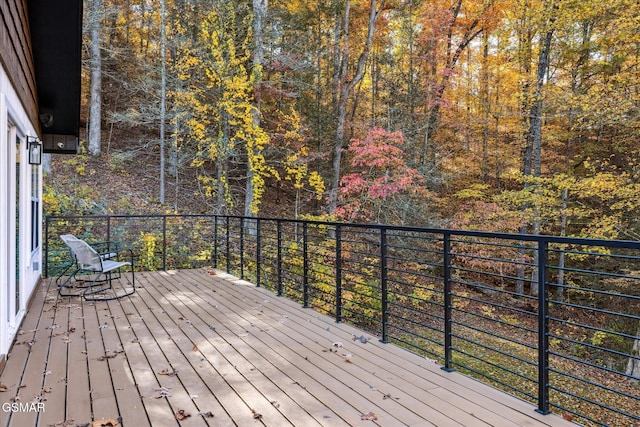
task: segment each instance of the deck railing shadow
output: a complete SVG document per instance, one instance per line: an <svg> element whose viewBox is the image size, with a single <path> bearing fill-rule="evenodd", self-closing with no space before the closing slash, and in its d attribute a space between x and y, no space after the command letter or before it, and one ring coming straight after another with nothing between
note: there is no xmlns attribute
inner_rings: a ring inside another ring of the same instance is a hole
<svg viewBox="0 0 640 427"><path fill-rule="evenodd" d="M53 277L66 256L59 235L69 233L88 240L116 240L135 251L140 270L197 268L208 266L218 268L331 316L339 322L348 322L377 335L382 342L393 342L441 363L444 370L457 370L533 403L541 413L556 412L585 425L640 425L640 242L492 233L469 231L214 215L51 216L46 219L45 274Z"/></svg>

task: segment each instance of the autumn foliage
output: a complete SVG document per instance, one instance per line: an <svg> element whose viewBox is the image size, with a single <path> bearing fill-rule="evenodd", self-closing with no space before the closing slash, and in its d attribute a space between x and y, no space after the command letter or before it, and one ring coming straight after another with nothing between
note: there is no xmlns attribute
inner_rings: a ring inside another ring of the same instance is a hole
<svg viewBox="0 0 640 427"><path fill-rule="evenodd" d="M409 167L405 160L404 139L401 132L389 132L376 127L368 132L366 140L353 139L347 149L351 173L342 178L340 184L340 205L335 214L340 218L349 221L395 222L402 218L392 216L415 198L428 196L424 180L417 169Z"/></svg>
<svg viewBox="0 0 640 427"><path fill-rule="evenodd" d="M186 193L202 211L257 214L275 209L284 216L329 214L347 220L433 226L467 226L512 232L514 222L521 232L636 239L640 230L637 212L640 198L638 105L640 96L637 20L640 5L628 0L596 1L467 0L405 1L377 0L239 2L235 1L167 0L166 25L169 163L174 208L186 205L177 200ZM147 1L105 0L101 18L105 75L103 107L107 150L157 157L160 11ZM475 202L504 214L490 222Z"/></svg>

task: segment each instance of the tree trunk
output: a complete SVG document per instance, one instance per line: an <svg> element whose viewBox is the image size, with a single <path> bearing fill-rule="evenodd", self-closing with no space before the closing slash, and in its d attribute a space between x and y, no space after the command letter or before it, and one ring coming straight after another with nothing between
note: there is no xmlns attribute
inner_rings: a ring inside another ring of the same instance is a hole
<svg viewBox="0 0 640 427"><path fill-rule="evenodd" d="M485 32L482 37L482 44L483 48L482 52L481 73L481 103L483 118L481 157L481 171L483 183L488 183L489 179L488 141L489 137L490 115L489 88L489 71L488 67L489 39L488 34Z"/></svg>
<svg viewBox="0 0 640 427"><path fill-rule="evenodd" d="M640 381L640 327L638 327L636 334L636 338L631 352L631 356L628 361L627 367L626 374L633 377L635 381Z"/></svg>
<svg viewBox="0 0 640 427"><path fill-rule="evenodd" d="M341 163L342 153L345 142L344 137L346 122L348 101L354 90L363 77L365 65L369 55L373 41L375 26L377 20L380 14L376 7L376 0L370 0L370 4L367 37L364 48L360 55L355 75L350 81L347 81L348 66L350 57L349 44L349 30L350 0L346 0L343 18L342 35L342 44L340 49L341 57L338 79L337 121L332 162L333 174L330 184L329 197L329 212L333 213L337 206L338 192L341 174Z"/></svg>
<svg viewBox="0 0 640 427"><path fill-rule="evenodd" d="M267 13L268 7L268 0L253 0L253 10L254 14L253 31L253 40L254 44L253 57L254 93L254 108L252 112L252 120L254 128L260 128L261 124L261 89L262 69L264 62L264 44L263 23ZM247 160L246 182L245 191L244 216L251 217L256 215L251 208L255 195L254 180L255 172L248 154ZM246 221L245 226L248 233L253 236L257 235L257 221Z"/></svg>
<svg viewBox="0 0 640 427"><path fill-rule="evenodd" d="M530 146L532 155L533 177L541 177L542 128L542 117L543 105L542 90L545 83L545 79L549 66L549 61L552 37L554 31L552 27L554 19L553 15L550 15L547 31L543 40L543 44L540 49L537 72L534 100L530 116L530 128L528 138L531 142ZM539 210L536 204L534 208L534 213L533 234L538 235L541 230L541 220ZM538 283L537 276L531 279L531 295L537 295L544 289L544 283ZM534 264L540 263L537 250L534 253ZM536 187L536 192L539 191Z"/></svg>
<svg viewBox="0 0 640 427"><path fill-rule="evenodd" d="M90 45L91 57L90 61L91 83L91 98L88 151L93 155L99 155L101 151L101 41L100 36L101 18L102 0L92 0L91 6L90 35Z"/></svg>
<svg viewBox="0 0 640 427"><path fill-rule="evenodd" d="M468 46L470 42L483 32L483 28L479 26L481 16L493 6L493 0L487 1L482 12L466 26L464 33L458 42L454 45L456 39L454 32L462 6L462 0L457 0L451 7L452 16L447 29L447 45L445 55L446 61L443 65L444 70L440 81L436 83L436 88L431 97L433 105L428 115L422 151L420 155L420 163L424 166L428 165L429 169L434 169L436 165L436 148L432 141L432 139L440 120L441 106L444 93L448 85L451 76L461 56ZM436 79L437 71L437 63L432 64L432 76Z"/></svg>
<svg viewBox="0 0 640 427"><path fill-rule="evenodd" d="M564 298L564 288L563 288L565 280L565 251L563 250L559 252L558 266L558 270L557 283L558 285L555 290L554 294L556 301L562 301ZM568 223L567 212L568 188L563 188L561 197L562 197L561 226L561 236L566 236L567 224Z"/></svg>
<svg viewBox="0 0 640 427"><path fill-rule="evenodd" d="M230 135L229 115L225 110L221 110L220 114L221 126L221 134L218 142L220 151L216 158L216 164L217 168L216 172L217 190L217 204L214 213L226 215L231 213L232 207L230 203L229 180Z"/></svg>
<svg viewBox="0 0 640 427"><path fill-rule="evenodd" d="M253 57L253 66L255 94L254 108L252 112L252 117L253 125L258 129L261 125L261 99L260 86L263 63L264 63L264 46L263 23L268 7L268 0L253 0L253 10L254 14L253 31L253 40L254 44ZM252 167L251 161L248 157L247 163L244 210L244 215L248 217L256 215L251 211L251 207L254 197L254 178L255 172ZM248 229L252 230L253 226Z"/></svg>
<svg viewBox="0 0 640 427"><path fill-rule="evenodd" d="M165 49L166 45L165 34L165 0L161 0L161 78L160 123L160 145L159 186L159 197L161 205L165 203L165 132L166 110L166 54Z"/></svg>

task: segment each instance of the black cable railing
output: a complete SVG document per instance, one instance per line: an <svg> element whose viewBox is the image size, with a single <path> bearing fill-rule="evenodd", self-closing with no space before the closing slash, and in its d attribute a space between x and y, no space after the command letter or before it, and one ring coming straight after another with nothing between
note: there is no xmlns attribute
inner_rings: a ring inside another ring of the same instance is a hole
<svg viewBox="0 0 640 427"><path fill-rule="evenodd" d="M636 242L375 225L216 215L116 215L46 217L45 276L56 276L66 254L59 235L70 233L87 240L114 240L135 251L137 268L147 270L216 267L335 318L336 322L349 322L384 342L392 342L441 363L444 370L457 370L533 403L541 413L557 412L586 425L640 425L640 242Z"/></svg>

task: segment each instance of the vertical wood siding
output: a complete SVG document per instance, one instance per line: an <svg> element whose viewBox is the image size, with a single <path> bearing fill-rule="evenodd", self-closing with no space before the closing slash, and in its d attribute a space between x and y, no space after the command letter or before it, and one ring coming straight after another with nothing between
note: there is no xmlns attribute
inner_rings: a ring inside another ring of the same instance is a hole
<svg viewBox="0 0 640 427"><path fill-rule="evenodd" d="M32 54L32 49L26 0L1 0L0 5L0 59L25 109L28 113L32 123L38 124L37 94Z"/></svg>

